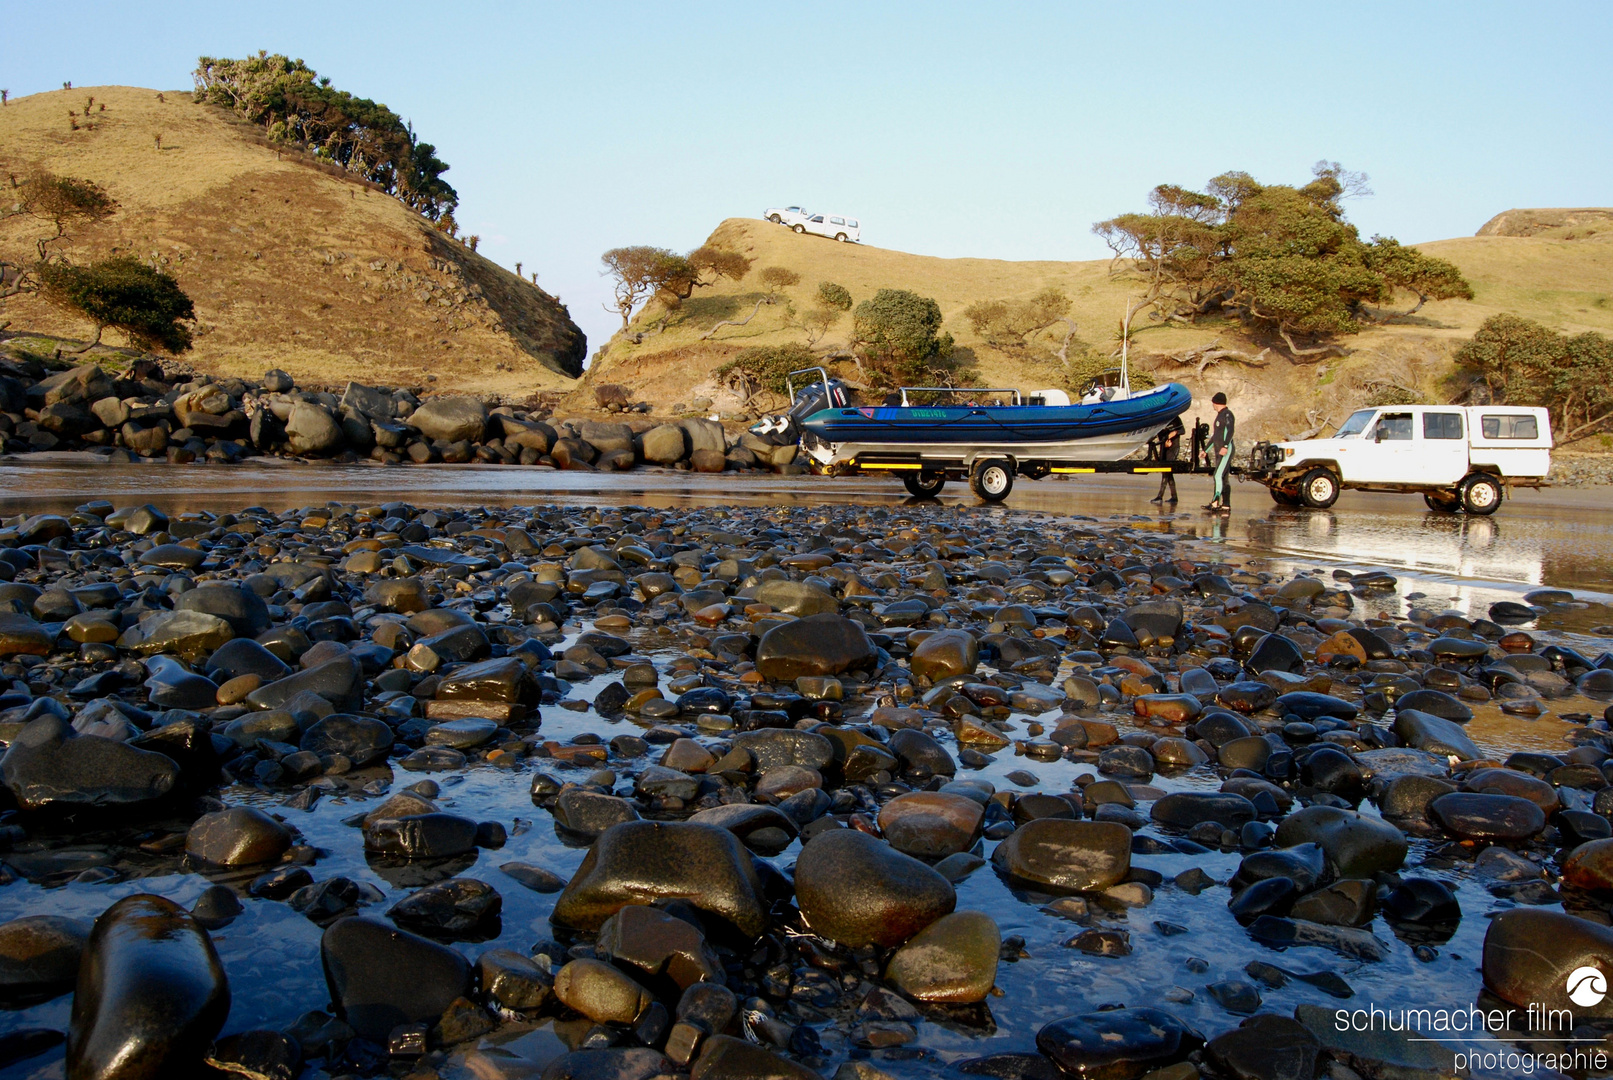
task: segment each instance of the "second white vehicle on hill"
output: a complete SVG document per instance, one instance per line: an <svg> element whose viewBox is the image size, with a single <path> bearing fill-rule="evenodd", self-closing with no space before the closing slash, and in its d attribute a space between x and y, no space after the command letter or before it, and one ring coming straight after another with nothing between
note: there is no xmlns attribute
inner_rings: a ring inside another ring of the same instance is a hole
<svg viewBox="0 0 1613 1080"><path fill-rule="evenodd" d="M764 211L764 218L776 224L781 224L794 227L808 220L812 215L804 208L800 206L790 206L783 208L770 208Z"/></svg>

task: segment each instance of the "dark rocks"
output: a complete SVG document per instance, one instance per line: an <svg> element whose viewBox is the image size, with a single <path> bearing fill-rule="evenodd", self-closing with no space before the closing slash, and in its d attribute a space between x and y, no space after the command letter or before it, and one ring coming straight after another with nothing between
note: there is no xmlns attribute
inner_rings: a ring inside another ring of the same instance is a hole
<svg viewBox="0 0 1613 1080"><path fill-rule="evenodd" d="M992 851L992 863L1011 880L1052 892L1099 891L1125 880L1131 864L1131 830L1115 822L1093 822L1044 818L1025 823Z"/></svg>
<svg viewBox="0 0 1613 1080"><path fill-rule="evenodd" d="M152 1080L195 1072L230 1011L230 993L225 974L209 936L185 910L163 897L137 893L113 904L96 921L85 948L74 999L67 1046L67 1072L69 1077L94 1077L98 1080Z"/></svg>
<svg viewBox="0 0 1613 1080"><path fill-rule="evenodd" d="M1137 1080L1144 1074L1182 1060L1202 1045L1202 1037L1169 1014L1152 1008L1122 1008L1067 1017L1042 1027L1036 1036L1037 1047L1070 1075L1101 1080Z"/></svg>
<svg viewBox="0 0 1613 1080"><path fill-rule="evenodd" d="M261 811L246 807L234 807L204 815L194 823L186 836L185 852L198 861L216 866L237 867L277 861L292 844L293 836L288 828Z"/></svg>
<svg viewBox="0 0 1613 1080"><path fill-rule="evenodd" d="M590 842L614 826L624 822L638 821L639 815L633 804L621 798L580 789L571 789L561 793L554 806L553 813L556 825Z"/></svg>
<svg viewBox="0 0 1613 1080"><path fill-rule="evenodd" d="M1195 792L1173 792L1155 801L1150 811L1153 820L1165 826L1186 830L1207 822L1216 822L1227 828L1236 828L1259 817L1255 805L1242 795L1227 793Z"/></svg>
<svg viewBox="0 0 1613 1080"><path fill-rule="evenodd" d="M1205 1054L1230 1076L1240 1080L1314 1080L1322 1047L1320 1041L1303 1024L1289 1017L1266 1014L1249 1017L1238 1028L1213 1038L1205 1047Z"/></svg>
<svg viewBox="0 0 1613 1080"><path fill-rule="evenodd" d="M30 722L15 738L0 764L0 779L21 808L28 810L132 807L156 802L174 790L179 778L179 769L171 758L93 735L76 736L67 721L49 714Z"/></svg>
<svg viewBox="0 0 1613 1080"><path fill-rule="evenodd" d="M433 859L450 857L475 850L479 833L477 824L467 818L444 813L428 813L397 818L382 818L366 825L364 833L364 845L367 850L408 859Z"/></svg>
<svg viewBox="0 0 1613 1080"><path fill-rule="evenodd" d="M1440 755L1453 755L1462 761L1475 760L1481 756L1480 750L1455 722L1402 706L1396 712L1395 731L1409 746Z"/></svg>
<svg viewBox="0 0 1613 1080"><path fill-rule="evenodd" d="M937 792L912 792L898 797L882 807L878 819L879 828L893 848L908 855L932 860L968 850L979 835L984 810L977 802L960 795Z"/></svg>
<svg viewBox="0 0 1613 1080"><path fill-rule="evenodd" d="M1313 805L1290 815L1277 827L1276 844L1283 846L1313 842L1318 844L1341 876L1359 877L1397 869L1403 862L1408 849L1407 841L1399 829L1379 819L1331 806Z"/></svg>
<svg viewBox="0 0 1613 1080"><path fill-rule="evenodd" d="M772 681L790 682L802 676L837 675L851 670L870 667L877 662L877 654L862 625L837 614L824 613L795 620L775 626L763 634L757 647L756 662L758 673Z"/></svg>
<svg viewBox="0 0 1613 1080"><path fill-rule="evenodd" d="M1508 795L1467 792L1455 792L1438 797L1429 804L1430 816L1453 835L1465 839L1513 842L1525 840L1537 834L1545 827L1546 818L1539 806L1527 799Z"/></svg>
<svg viewBox="0 0 1613 1080"><path fill-rule="evenodd" d="M387 916L401 927L430 937L451 940L471 940L496 934L498 917L502 909L502 898L490 885L475 879L456 878L422 888L401 900L387 911Z"/></svg>
<svg viewBox="0 0 1613 1080"><path fill-rule="evenodd" d="M875 943L886 948L902 943L929 924L953 910L957 898L951 883L931 868L883 842L855 830L834 830L817 835L803 847L795 872L796 895L802 914L816 933L853 948Z"/></svg>
<svg viewBox="0 0 1613 1080"><path fill-rule="evenodd" d="M1613 995L1601 1000L1570 1000L1569 975L1586 966L1607 972L1613 964L1613 929L1567 913L1536 908L1519 908L1502 912L1491 919L1484 941L1483 970L1484 985L1500 998L1521 1008L1568 1009L1574 1017L1613 1017Z"/></svg>
<svg viewBox="0 0 1613 1080"><path fill-rule="evenodd" d="M907 996L920 1001L965 1004L984 1000L994 986L1002 940L996 922L981 912L965 911L944 915L912 937L893 954L886 969L886 978Z"/></svg>
<svg viewBox="0 0 1613 1080"><path fill-rule="evenodd" d="M557 900L550 919L556 924L595 932L613 914L627 904L651 904L657 899L679 897L733 925L741 933L752 938L766 928L768 920L761 883L749 856L731 831L707 825L652 822L627 822L613 826L596 840L575 875Z"/></svg>
<svg viewBox="0 0 1613 1080"><path fill-rule="evenodd" d="M78 976L81 957L91 926L79 920L50 915L31 915L0 924L0 1007L14 1009L49 1000L73 989Z"/></svg>
<svg viewBox="0 0 1613 1080"><path fill-rule="evenodd" d="M337 714L328 716L309 727L300 740L300 749L325 757L340 754L359 767L384 758L393 745L394 737L392 730L384 723L369 717L354 715Z"/></svg>
<svg viewBox="0 0 1613 1080"><path fill-rule="evenodd" d="M472 967L458 952L366 916L338 920L326 929L321 939L321 955L330 996L345 1020L363 1037L382 1042L399 1024L435 1022L455 999L470 992Z"/></svg>
<svg viewBox="0 0 1613 1080"><path fill-rule="evenodd" d="M910 663L914 675L937 681L955 676L972 674L979 662L979 644L973 636L961 630L941 630L924 639L912 653Z"/></svg>

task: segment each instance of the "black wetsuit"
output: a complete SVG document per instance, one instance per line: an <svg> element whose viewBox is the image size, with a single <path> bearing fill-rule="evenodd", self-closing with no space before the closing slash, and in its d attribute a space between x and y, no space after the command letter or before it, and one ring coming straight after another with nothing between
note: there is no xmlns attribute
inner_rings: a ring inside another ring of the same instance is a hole
<svg viewBox="0 0 1613 1080"><path fill-rule="evenodd" d="M1158 449L1158 459L1161 464L1169 464L1178 461L1181 437L1186 430L1179 416L1172 418L1171 423L1155 436ZM1174 503L1179 501L1173 472L1165 472L1160 474L1159 490L1154 501L1167 501L1166 491L1169 490L1168 501Z"/></svg>
<svg viewBox="0 0 1613 1080"><path fill-rule="evenodd" d="M1233 455L1235 428L1235 417L1229 407L1223 407L1216 413L1210 439L1210 455L1214 478L1214 492L1212 501L1223 507L1230 506L1230 486L1226 480Z"/></svg>

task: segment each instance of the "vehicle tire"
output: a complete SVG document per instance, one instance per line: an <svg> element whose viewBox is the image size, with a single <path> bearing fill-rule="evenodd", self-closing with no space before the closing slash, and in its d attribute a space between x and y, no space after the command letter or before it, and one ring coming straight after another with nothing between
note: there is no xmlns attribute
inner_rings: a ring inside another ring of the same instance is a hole
<svg viewBox="0 0 1613 1080"><path fill-rule="evenodd" d="M1335 503L1340 493L1340 479L1332 470L1318 466L1305 474L1300 483L1299 498L1304 506L1315 509L1327 509Z"/></svg>
<svg viewBox="0 0 1613 1080"><path fill-rule="evenodd" d="M782 220L781 216L777 214L772 214L768 220L775 224L782 224Z"/></svg>
<svg viewBox="0 0 1613 1080"><path fill-rule="evenodd" d="M1461 491L1461 505L1468 513L1476 515L1491 515L1499 508L1503 498L1503 489L1500 483L1492 476L1480 474L1469 478L1463 485Z"/></svg>
<svg viewBox="0 0 1613 1080"><path fill-rule="evenodd" d="M834 238L837 242L847 242L848 238L846 234L842 233L838 233Z"/></svg>
<svg viewBox="0 0 1613 1080"><path fill-rule="evenodd" d="M1278 506L1287 507L1298 507L1303 504L1298 494L1273 486L1268 489L1273 500Z"/></svg>
<svg viewBox="0 0 1613 1080"><path fill-rule="evenodd" d="M1010 492L1013 485L1014 467L1009 461L998 459L984 460L977 464L970 477L970 486L975 495L985 501L993 503L1001 502Z"/></svg>
<svg viewBox="0 0 1613 1080"><path fill-rule="evenodd" d="M1453 492L1442 492L1424 492L1423 497L1429 509L1439 512L1456 512L1462 508L1462 500L1460 494Z"/></svg>
<svg viewBox="0 0 1613 1080"><path fill-rule="evenodd" d="M804 235L805 231L804 225L798 223L791 226L793 232Z"/></svg>
<svg viewBox="0 0 1613 1080"><path fill-rule="evenodd" d="M940 471L923 470L918 472L907 472L902 477L904 485L909 493L914 497L932 499L937 497L946 484L946 475Z"/></svg>

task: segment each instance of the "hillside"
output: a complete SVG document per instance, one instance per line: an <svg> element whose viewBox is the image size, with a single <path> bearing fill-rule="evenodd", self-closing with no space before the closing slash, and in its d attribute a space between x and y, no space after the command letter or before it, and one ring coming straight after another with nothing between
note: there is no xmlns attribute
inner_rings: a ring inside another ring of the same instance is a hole
<svg viewBox="0 0 1613 1080"><path fill-rule="evenodd" d="M718 409L740 410L740 402L711 383L711 372L744 347L806 340L789 306L805 312L820 281L839 282L860 302L882 287L909 289L938 301L947 329L976 364L983 385L1059 386L1063 373L1056 361L1028 362L986 346L961 313L974 301L1026 298L1051 285L1068 294L1080 338L1098 348L1110 349L1132 285L1123 277L1111 277L1109 261L1037 262L932 258L798 234L760 220L730 219L715 229L708 243L742 252L755 261L745 278L702 289L673 316L664 332L653 333L664 313L654 302L637 317L629 334L618 334L585 381L623 383L645 398L665 405L710 396ZM1437 394L1439 379L1450 370L1450 353L1490 315L1507 310L1571 333L1591 329L1613 334L1613 229L1590 233L1581 225L1581 237L1485 235L1420 244L1420 249L1457 263L1476 290L1474 301L1431 302L1414 316L1346 338L1350 356L1299 366L1271 353L1264 369L1223 361L1203 373L1170 359L1214 343L1258 354L1235 324L1209 321L1194 327L1151 327L1133 336L1133 357L1139 369L1185 382L1199 398L1221 388L1233 395L1242 433L1279 436L1311 427L1324 416L1337 420L1371 394L1370 380L1387 377ZM797 271L801 283L782 291L783 302L762 306L748 325L723 327L710 340L701 339L719 320L744 318L764 294L759 272L772 265ZM817 347L824 354L846 347L853 320L847 313Z"/></svg>
<svg viewBox="0 0 1613 1080"><path fill-rule="evenodd" d="M194 351L183 358L199 371L252 377L279 366L305 384L340 385L348 380L417 386L434 375L433 388L515 396L571 386L586 353L583 335L556 298L446 237L396 200L292 152L278 150L228 111L193 103L190 94L123 87L89 87L16 98L0 111L0 175L24 176L34 168L94 180L120 203L108 222L73 233L73 243L56 249L78 262L119 252L155 262L176 277L195 303L198 316ZM4 314L13 331L27 330L87 338L87 326L24 296L8 302ZM16 218L0 223L0 250L16 255L29 250L40 224ZM93 95L92 127L70 128L69 110L80 112Z"/></svg>

